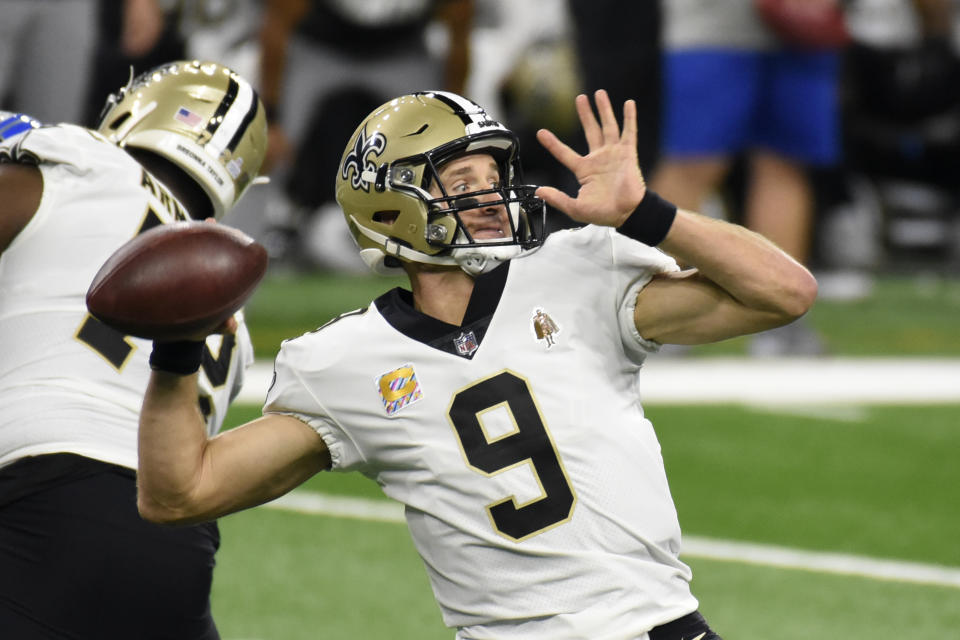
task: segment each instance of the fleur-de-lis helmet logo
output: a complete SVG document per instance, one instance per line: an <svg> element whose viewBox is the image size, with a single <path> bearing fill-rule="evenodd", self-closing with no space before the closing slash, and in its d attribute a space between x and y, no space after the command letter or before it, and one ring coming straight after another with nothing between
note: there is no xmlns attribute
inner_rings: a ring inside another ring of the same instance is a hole
<svg viewBox="0 0 960 640"><path fill-rule="evenodd" d="M383 134L376 132L367 138L365 130L361 130L356 139L352 150L345 156L340 176L345 180L349 178L354 189L369 192L369 181L363 179L363 172L376 172L376 166L369 156L374 155L380 155L386 147L386 138ZM354 172L350 174L351 167Z"/></svg>

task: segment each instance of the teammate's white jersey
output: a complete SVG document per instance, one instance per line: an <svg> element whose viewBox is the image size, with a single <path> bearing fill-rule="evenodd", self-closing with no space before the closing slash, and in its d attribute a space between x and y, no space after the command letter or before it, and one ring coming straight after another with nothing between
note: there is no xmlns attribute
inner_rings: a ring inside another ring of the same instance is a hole
<svg viewBox="0 0 960 640"><path fill-rule="evenodd" d="M87 288L102 264L117 248L140 232L155 225L187 218L181 205L127 153L90 130L67 124L31 130L0 149L0 157L38 163L44 182L41 204L32 219L0 256L0 462L0 467L24 456L69 452L131 468L137 467L137 433L139 412L149 373L151 342L122 335L88 315L85 303ZM253 355L248 333L239 316L241 327L235 338L210 337L201 376L201 404L211 435L220 429L230 399L239 391L245 366L252 362Z"/></svg>
<svg viewBox="0 0 960 640"><path fill-rule="evenodd" d="M264 411L293 414L317 429L330 449L335 470L357 470L375 479L387 494L405 505L407 522L447 624L459 628L458 638L543 640L588 639L645 639L647 630L697 609L689 588L690 570L679 560L680 530L656 436L641 407L637 373L647 353L657 347L636 334L632 311L637 293L655 273L677 269L673 260L606 227L553 233L540 248L479 277L462 327L454 327L413 310L408 293L395 290L377 299L375 304L283 344Z"/></svg>

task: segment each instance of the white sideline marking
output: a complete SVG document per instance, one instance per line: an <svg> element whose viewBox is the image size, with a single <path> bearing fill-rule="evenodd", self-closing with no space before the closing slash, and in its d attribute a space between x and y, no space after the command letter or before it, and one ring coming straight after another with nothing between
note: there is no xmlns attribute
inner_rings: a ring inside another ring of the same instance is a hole
<svg viewBox="0 0 960 640"><path fill-rule="evenodd" d="M781 568L864 577L873 579L915 583L960 588L960 568L892 560L886 560L840 553L806 551L784 547L713 539L686 535L683 539L682 556L694 557ZM318 515L395 523L404 523L403 506L393 501L335 496L301 490L290 493L262 506L269 508Z"/></svg>
<svg viewBox="0 0 960 640"><path fill-rule="evenodd" d="M732 561L757 565L863 577L875 579L915 583L960 588L960 568L903 561L882 559L831 552L817 552L770 545L730 541L684 535L681 555L708 559Z"/></svg>
<svg viewBox="0 0 960 640"><path fill-rule="evenodd" d="M640 373L640 391L644 403L685 404L729 403L771 406L779 405L888 404L960 403L960 359L910 358L786 358L766 359L744 358L670 358L653 355ZM273 363L259 361L247 372L248 379L238 398L238 402L262 404L272 379Z"/></svg>
<svg viewBox="0 0 960 640"><path fill-rule="evenodd" d="M866 405L856 404L830 404L822 405L817 403L797 404L788 403L772 404L765 404L754 403L747 406L753 413L759 413L794 416L835 422L860 423L866 422L870 416L870 411Z"/></svg>
<svg viewBox="0 0 960 640"><path fill-rule="evenodd" d="M405 522L402 504L392 501L336 496L310 491L294 491L263 505L265 507L292 511L314 515L325 515L346 518L397 523Z"/></svg>
<svg viewBox="0 0 960 640"><path fill-rule="evenodd" d="M792 358L761 359L741 358L656 359L653 355L640 373L640 390L644 401L664 403L737 403L770 405L837 404L904 404L960 402L960 360L924 358Z"/></svg>

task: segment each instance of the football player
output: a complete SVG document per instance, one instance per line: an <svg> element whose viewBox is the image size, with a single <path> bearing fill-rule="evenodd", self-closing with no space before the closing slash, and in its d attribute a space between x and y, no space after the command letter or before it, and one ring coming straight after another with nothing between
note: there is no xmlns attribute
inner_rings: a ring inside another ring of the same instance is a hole
<svg viewBox="0 0 960 640"><path fill-rule="evenodd" d="M784 324L805 313L816 295L816 282L804 267L758 235L741 227L675 208L647 189L636 160L636 104L625 102L622 131L605 91L595 93L598 120L586 95L575 100L590 152L581 156L543 129L539 140L582 184L576 198L552 188L523 185L515 136L468 99L438 91L394 98L364 119L348 141L336 180L336 195L365 262L379 272L403 271L412 288L398 288L316 330L282 344L262 418L210 440L194 407L196 359L186 346L154 345L155 365L141 415L140 513L157 522L198 522L265 502L286 492L321 470L358 471L376 480L388 496L404 504L407 523L447 625L457 629L457 638L716 640L690 590L691 571L680 559L680 529L653 426L644 416L637 388L639 367L661 343L704 343ZM585 225L542 237L544 201ZM676 260L694 267L680 272Z"/></svg>
<svg viewBox="0 0 960 640"><path fill-rule="evenodd" d="M258 96L247 81L217 63L174 62L140 75L108 100L97 130L66 124L23 129L28 121L20 117L0 123L3 138L20 128L18 135L0 144L0 380L0 612L0 635L6 638L61 638L110 639L187 638L213 640L219 637L210 613L209 597L218 533L215 523L175 530L143 521L136 508L137 429L139 409L149 373L150 343L121 334L90 316L84 303L88 286L106 259L130 238L154 226L178 220L224 216L254 180L266 149L266 121ZM211 336L201 347L203 363L193 400L207 433L215 434L254 354L240 315L236 334Z"/></svg>

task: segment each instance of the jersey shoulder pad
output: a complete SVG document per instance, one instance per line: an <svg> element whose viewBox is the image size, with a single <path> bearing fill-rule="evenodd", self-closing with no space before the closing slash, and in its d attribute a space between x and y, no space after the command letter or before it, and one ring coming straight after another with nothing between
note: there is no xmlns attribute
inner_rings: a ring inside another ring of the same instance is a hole
<svg viewBox="0 0 960 640"><path fill-rule="evenodd" d="M296 361L310 360L313 367L323 368L355 352L357 348L357 341L362 338L364 333L357 323L367 316L369 306L341 314L318 328L296 337L285 340L281 343L281 353Z"/></svg>
<svg viewBox="0 0 960 640"><path fill-rule="evenodd" d="M41 125L37 120L27 115L3 110L0 110L0 144L9 144L16 138L33 129L40 127Z"/></svg>
<svg viewBox="0 0 960 640"><path fill-rule="evenodd" d="M366 313L369 307L364 307L354 310L342 313L328 321L313 331L317 332L325 329L340 321L350 317L362 315Z"/></svg>
<svg viewBox="0 0 960 640"><path fill-rule="evenodd" d="M556 249L592 251L609 244L609 232L614 230L610 228L594 225L584 225L586 226L558 230L551 233L547 238L544 244L548 244Z"/></svg>
<svg viewBox="0 0 960 640"><path fill-rule="evenodd" d="M592 225L587 225L582 227L557 231L550 235L544 245L544 250L561 252L567 255L581 255L593 261L600 263L608 262L623 267L648 270L652 273L668 272L679 270L675 260L655 247L651 247L621 234L611 227Z"/></svg>
<svg viewBox="0 0 960 640"><path fill-rule="evenodd" d="M50 125L26 132L7 152L8 157L15 162L37 164L58 164L69 165L81 170L109 158L115 159L129 155L95 131L76 125L68 124Z"/></svg>

